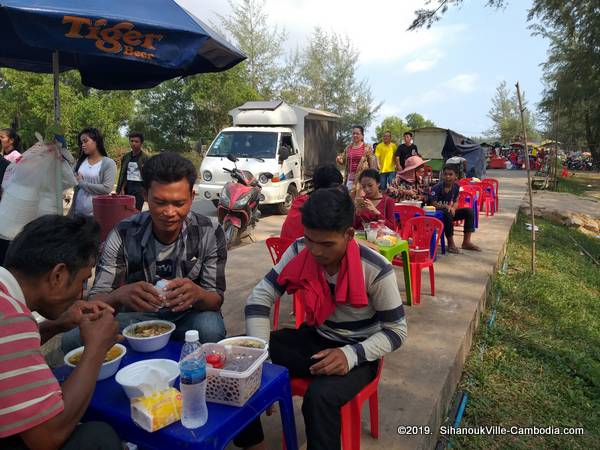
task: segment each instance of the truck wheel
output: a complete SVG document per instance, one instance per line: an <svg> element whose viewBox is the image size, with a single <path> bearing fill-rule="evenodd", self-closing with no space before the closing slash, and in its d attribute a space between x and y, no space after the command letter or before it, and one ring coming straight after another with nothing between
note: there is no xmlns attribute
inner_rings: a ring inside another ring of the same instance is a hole
<svg viewBox="0 0 600 450"><path fill-rule="evenodd" d="M294 200L298 195L297 188L293 185L289 185L286 196L284 202L277 205L277 210L279 214L283 215L287 214Z"/></svg>
<svg viewBox="0 0 600 450"><path fill-rule="evenodd" d="M219 200L211 200L211 201L215 208L218 208L219 202Z"/></svg>
<svg viewBox="0 0 600 450"><path fill-rule="evenodd" d="M232 247L240 243L240 238L239 229L231 224L232 223L228 221L223 224L224 233L228 251Z"/></svg>

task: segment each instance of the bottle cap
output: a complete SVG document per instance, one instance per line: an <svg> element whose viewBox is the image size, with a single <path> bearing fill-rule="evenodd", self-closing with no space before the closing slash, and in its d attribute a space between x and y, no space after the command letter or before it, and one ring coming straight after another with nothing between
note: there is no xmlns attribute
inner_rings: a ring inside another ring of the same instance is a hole
<svg viewBox="0 0 600 450"><path fill-rule="evenodd" d="M187 330L185 334L185 342L195 342L199 341L199 334L197 330Z"/></svg>

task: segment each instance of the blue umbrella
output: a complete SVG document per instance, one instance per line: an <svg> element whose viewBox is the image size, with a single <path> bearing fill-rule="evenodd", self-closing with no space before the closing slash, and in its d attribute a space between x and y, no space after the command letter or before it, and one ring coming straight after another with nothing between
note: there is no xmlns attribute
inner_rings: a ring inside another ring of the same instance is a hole
<svg viewBox="0 0 600 450"><path fill-rule="evenodd" d="M171 0L0 0L0 66L28 71L54 74L54 114L56 123L60 123L60 105L58 89L59 71L80 70L83 85L99 89L135 89L152 87L168 79L200 73L225 71L244 60L245 55L226 41L197 18ZM60 192L60 170L57 164L57 192ZM57 194L57 207L62 210L62 202Z"/></svg>
<svg viewBox="0 0 600 450"><path fill-rule="evenodd" d="M152 87L167 79L200 73L224 71L244 60L245 55L226 41L197 18L171 0L0 0L0 67L9 67L20 70L55 74L55 93L58 86L58 72L75 69L80 71L83 85L99 89L135 89ZM58 99L55 94L55 107Z"/></svg>

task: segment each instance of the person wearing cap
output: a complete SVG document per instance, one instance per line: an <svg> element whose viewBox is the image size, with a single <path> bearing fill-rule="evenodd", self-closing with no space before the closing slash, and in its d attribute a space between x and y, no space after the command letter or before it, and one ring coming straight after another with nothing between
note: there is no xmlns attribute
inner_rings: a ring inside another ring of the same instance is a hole
<svg viewBox="0 0 600 450"><path fill-rule="evenodd" d="M399 171L406 167L405 166L406 160L412 156L416 156L419 155L417 147L413 142L413 134L410 132L405 132L403 136L403 143L398 146L395 154L395 158L396 168Z"/></svg>
<svg viewBox="0 0 600 450"><path fill-rule="evenodd" d="M464 220L464 236L462 245L462 249L476 251L482 251L479 247L471 242L471 235L475 231L474 224L474 212L472 207L458 208L458 200L460 187L457 181L460 168L455 165L447 164L444 168L440 182L431 188L429 201L435 208L443 213L444 233L448 242L447 248L449 253L461 253L457 247L453 239L454 225L454 221L459 220Z"/></svg>
<svg viewBox="0 0 600 450"><path fill-rule="evenodd" d="M467 160L459 154L458 153L446 160L445 164L448 165L455 165L459 167L459 174L458 178L460 179L464 178L467 173Z"/></svg>
<svg viewBox="0 0 600 450"><path fill-rule="evenodd" d="M425 188L423 183L424 165L430 160L423 160L420 156L416 155L409 158L405 161L405 167L397 172L395 179L388 188L387 194L398 201L407 200L425 200Z"/></svg>

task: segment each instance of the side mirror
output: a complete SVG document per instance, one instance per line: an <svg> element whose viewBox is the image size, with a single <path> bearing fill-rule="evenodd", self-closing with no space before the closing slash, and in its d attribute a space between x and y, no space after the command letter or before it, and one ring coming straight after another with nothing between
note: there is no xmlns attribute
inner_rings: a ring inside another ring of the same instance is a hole
<svg viewBox="0 0 600 450"><path fill-rule="evenodd" d="M280 163L286 160L290 157L290 151L289 147L285 146L281 146L279 150L279 159Z"/></svg>
<svg viewBox="0 0 600 450"><path fill-rule="evenodd" d="M231 154L228 154L227 157L227 159L234 163L238 161L238 158L237 158Z"/></svg>

